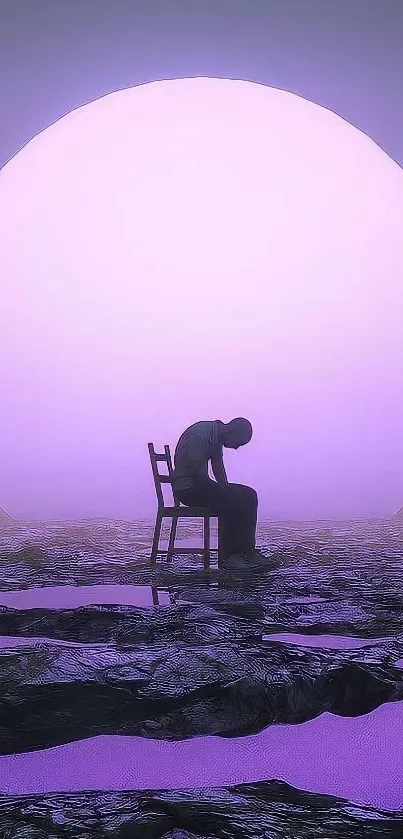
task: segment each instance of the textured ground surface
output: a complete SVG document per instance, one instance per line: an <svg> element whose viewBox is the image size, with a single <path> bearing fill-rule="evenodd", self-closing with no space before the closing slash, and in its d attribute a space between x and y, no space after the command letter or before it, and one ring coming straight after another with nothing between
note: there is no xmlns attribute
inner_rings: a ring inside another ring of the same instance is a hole
<svg viewBox="0 0 403 839"><path fill-rule="evenodd" d="M97 521L40 525L3 523L0 532L0 794L0 837L101 836L184 839L191 837L300 837L403 836L403 649L402 522L274 523L260 527L259 543L272 558L271 568L260 574L203 572L200 559L183 556L152 571L148 565L152 524ZM182 530L182 537L196 541L197 526Z"/></svg>

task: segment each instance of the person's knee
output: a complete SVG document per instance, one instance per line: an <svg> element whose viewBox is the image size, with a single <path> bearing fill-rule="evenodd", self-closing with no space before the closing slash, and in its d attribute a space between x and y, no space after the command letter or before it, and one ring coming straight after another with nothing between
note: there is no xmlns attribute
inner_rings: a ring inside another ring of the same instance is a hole
<svg viewBox="0 0 403 839"><path fill-rule="evenodd" d="M258 498L256 490L251 487L244 485L236 484L232 484L233 490L233 497L246 502L253 506L258 504Z"/></svg>
<svg viewBox="0 0 403 839"><path fill-rule="evenodd" d="M251 500L251 504L253 503L254 507L258 505L258 498L257 491L254 489L250 487L248 487L249 491L249 496Z"/></svg>
<svg viewBox="0 0 403 839"><path fill-rule="evenodd" d="M252 498L257 501L258 496L256 490L251 487L244 485L239 485L245 495L249 496L252 500Z"/></svg>

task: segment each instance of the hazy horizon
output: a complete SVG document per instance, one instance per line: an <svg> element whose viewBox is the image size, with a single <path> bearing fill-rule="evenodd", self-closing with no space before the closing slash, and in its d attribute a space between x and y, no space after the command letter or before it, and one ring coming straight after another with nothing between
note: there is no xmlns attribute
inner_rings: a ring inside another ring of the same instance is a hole
<svg viewBox="0 0 403 839"><path fill-rule="evenodd" d="M154 513L147 517L139 518L111 518L107 516L78 517L73 519L39 518L15 518L8 516L8 520L16 524L29 524L33 523L52 524L62 524L99 521L134 524L139 523L147 523L154 524L157 506ZM289 523L294 524L338 523L359 521L363 522L380 521L384 522L392 520L395 515L393 512L390 516L365 518L364 516L352 518L341 518L299 519L289 518L259 517L258 525L282 523L282 524ZM0 526L7 522L0 518ZM165 520L168 527L170 522L168 518ZM184 520L182 526L186 527Z"/></svg>

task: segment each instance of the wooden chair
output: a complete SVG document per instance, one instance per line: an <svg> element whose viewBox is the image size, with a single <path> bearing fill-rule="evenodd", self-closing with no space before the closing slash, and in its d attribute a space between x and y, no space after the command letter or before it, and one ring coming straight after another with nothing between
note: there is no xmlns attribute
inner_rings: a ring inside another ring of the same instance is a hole
<svg viewBox="0 0 403 839"><path fill-rule="evenodd" d="M158 505L151 555L151 565L155 565L157 561L157 555L166 555L167 561L171 562L174 553L179 554L204 554L204 568L209 570L210 564L210 520L213 516L207 508L182 506L176 497L172 485L172 477L173 469L169 445L164 446L164 454L156 454L153 443L149 443L148 446L157 497ZM179 548L174 549L178 518L203 518L203 547ZM160 550L159 543L163 518L171 518L171 524L168 551ZM162 487L164 483L171 485L174 504L170 506L165 506ZM166 462L169 474L161 475L158 470L158 462Z"/></svg>

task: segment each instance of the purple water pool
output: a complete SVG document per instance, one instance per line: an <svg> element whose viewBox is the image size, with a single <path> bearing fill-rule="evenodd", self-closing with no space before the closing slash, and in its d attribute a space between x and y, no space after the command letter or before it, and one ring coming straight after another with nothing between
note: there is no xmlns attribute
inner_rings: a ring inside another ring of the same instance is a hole
<svg viewBox="0 0 403 839"><path fill-rule="evenodd" d="M341 650L360 648L378 643L381 639L376 638L368 639L364 639L350 636L330 635L308 635L293 633L280 633L276 634L263 634L263 640L271 641L275 641L309 647L316 647Z"/></svg>
<svg viewBox="0 0 403 839"><path fill-rule="evenodd" d="M257 735L231 739L204 737L177 742L158 741L134 737L101 736L38 752L0 757L0 791L11 795L86 790L130 790L213 787L275 779L282 780L302 790L338 796L354 802L394 811L403 809L403 702L383 704L372 712L358 717L344 718L326 712L317 718L298 725L272 725Z"/></svg>
<svg viewBox="0 0 403 839"><path fill-rule="evenodd" d="M141 607L149 607L157 604L158 598L158 605L169 605L171 601L168 592L151 586L133 585L110 585L68 586L46 586L21 590L0 592L0 605L18 609L42 608L49 609L72 609L89 605L102 604L126 605Z"/></svg>

